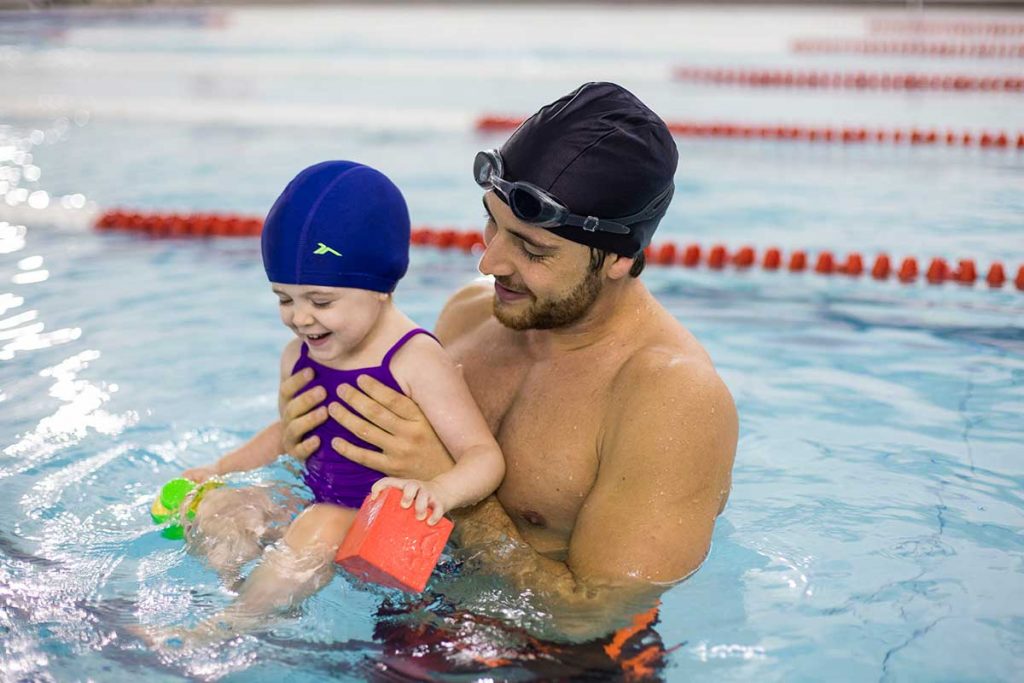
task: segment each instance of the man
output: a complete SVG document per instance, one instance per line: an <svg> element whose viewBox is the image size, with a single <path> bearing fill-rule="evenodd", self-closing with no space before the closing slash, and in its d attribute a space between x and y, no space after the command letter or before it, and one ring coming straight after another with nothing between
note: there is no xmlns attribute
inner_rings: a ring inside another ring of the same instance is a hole
<svg viewBox="0 0 1024 683"><path fill-rule="evenodd" d="M714 523L728 496L737 437L737 415L730 395L697 340L657 302L639 279L644 252L671 199L678 152L665 123L628 91L609 83L589 83L538 111L499 150L479 154L474 168L489 218L480 270L494 280L465 287L446 303L435 332L456 361L503 451L508 472L495 496L455 516L458 543L473 550L475 560L533 596L565 638L582 641L606 635L657 602L657 595L697 570L709 550ZM294 396L310 378L298 374L283 385L282 398L286 403L284 449L299 458L309 456L317 441L301 437L329 416L382 450L376 453L336 439L333 445L339 454L393 476L429 479L452 464L413 402L366 377L337 393L366 419L338 405L308 413L324 396L313 391Z"/></svg>

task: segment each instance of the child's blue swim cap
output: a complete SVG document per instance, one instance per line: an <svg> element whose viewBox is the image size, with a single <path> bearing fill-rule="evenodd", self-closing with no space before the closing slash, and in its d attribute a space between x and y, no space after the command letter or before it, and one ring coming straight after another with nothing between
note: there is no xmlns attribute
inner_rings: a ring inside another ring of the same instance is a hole
<svg viewBox="0 0 1024 683"><path fill-rule="evenodd" d="M406 203L397 187L379 171L351 161L327 161L306 168L291 181L274 204L266 218L262 233L262 253L265 270L270 281L285 284L349 287L391 293L407 271L410 236L410 220Z"/></svg>

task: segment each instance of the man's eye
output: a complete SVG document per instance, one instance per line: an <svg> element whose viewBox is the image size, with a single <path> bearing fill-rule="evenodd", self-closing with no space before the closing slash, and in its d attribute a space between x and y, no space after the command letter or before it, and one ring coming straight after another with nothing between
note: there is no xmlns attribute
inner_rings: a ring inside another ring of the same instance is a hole
<svg viewBox="0 0 1024 683"><path fill-rule="evenodd" d="M291 300L279 299L279 305L283 306L288 305L292 303Z"/></svg>
<svg viewBox="0 0 1024 683"><path fill-rule="evenodd" d="M534 253L530 251L524 246L520 245L523 252L530 261L541 261L547 258L549 255Z"/></svg>
<svg viewBox="0 0 1024 683"><path fill-rule="evenodd" d="M322 302L314 301L312 302L315 308L325 308L330 306L332 302L328 301L326 302Z"/></svg>

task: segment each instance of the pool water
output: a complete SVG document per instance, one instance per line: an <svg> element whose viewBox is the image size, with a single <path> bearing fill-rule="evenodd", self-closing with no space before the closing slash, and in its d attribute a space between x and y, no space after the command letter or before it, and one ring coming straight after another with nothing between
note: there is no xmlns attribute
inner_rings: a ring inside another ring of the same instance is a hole
<svg viewBox="0 0 1024 683"><path fill-rule="evenodd" d="M90 231L86 217L94 207L263 213L297 169L325 158L354 158L381 168L404 190L416 224L480 227L483 213L469 170L473 154L504 139L471 129L477 113L526 114L588 79L616 79L668 119L1017 129L1022 95L745 90L675 83L666 74L677 63L1013 74L1015 62L788 54L787 40L806 35L862 35L870 12L779 9L474 8L189 10L169 15L0 15L0 427L0 670L3 680L244 680L402 679L380 633L391 607L406 605L414 620L455 624L459 645L448 654L455 664L515 651L523 633L441 608L448 602L543 633L544 615L488 577L458 575L456 557L447 558L423 604L339 577L325 590L269 629L211 648L150 651L130 635L130 626L194 622L231 601L215 574L152 526L147 509L160 483L243 442L275 416L278 353L288 339L263 274L256 239L164 240ZM669 653L657 675L666 680L1014 680L1024 661L1024 294L1011 288L912 285L816 276L649 267L642 278L668 309L704 343L736 399L742 424L732 494L703 569L665 594L656 630ZM904 149L679 139L678 191L659 239L955 258L1024 263L1024 153L955 149ZM476 275L474 256L418 248L396 300L419 324L431 327L449 293ZM237 481L300 483L284 459ZM515 662L478 677L522 681L539 675ZM553 676L603 678L570 658Z"/></svg>

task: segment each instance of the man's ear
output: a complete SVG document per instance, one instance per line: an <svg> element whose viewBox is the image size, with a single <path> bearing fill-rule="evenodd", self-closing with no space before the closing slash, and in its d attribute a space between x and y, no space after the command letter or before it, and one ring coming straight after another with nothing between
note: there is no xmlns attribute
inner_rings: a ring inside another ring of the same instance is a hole
<svg viewBox="0 0 1024 683"><path fill-rule="evenodd" d="M627 276L633 264L633 258L609 253L604 268L609 279L617 280Z"/></svg>

